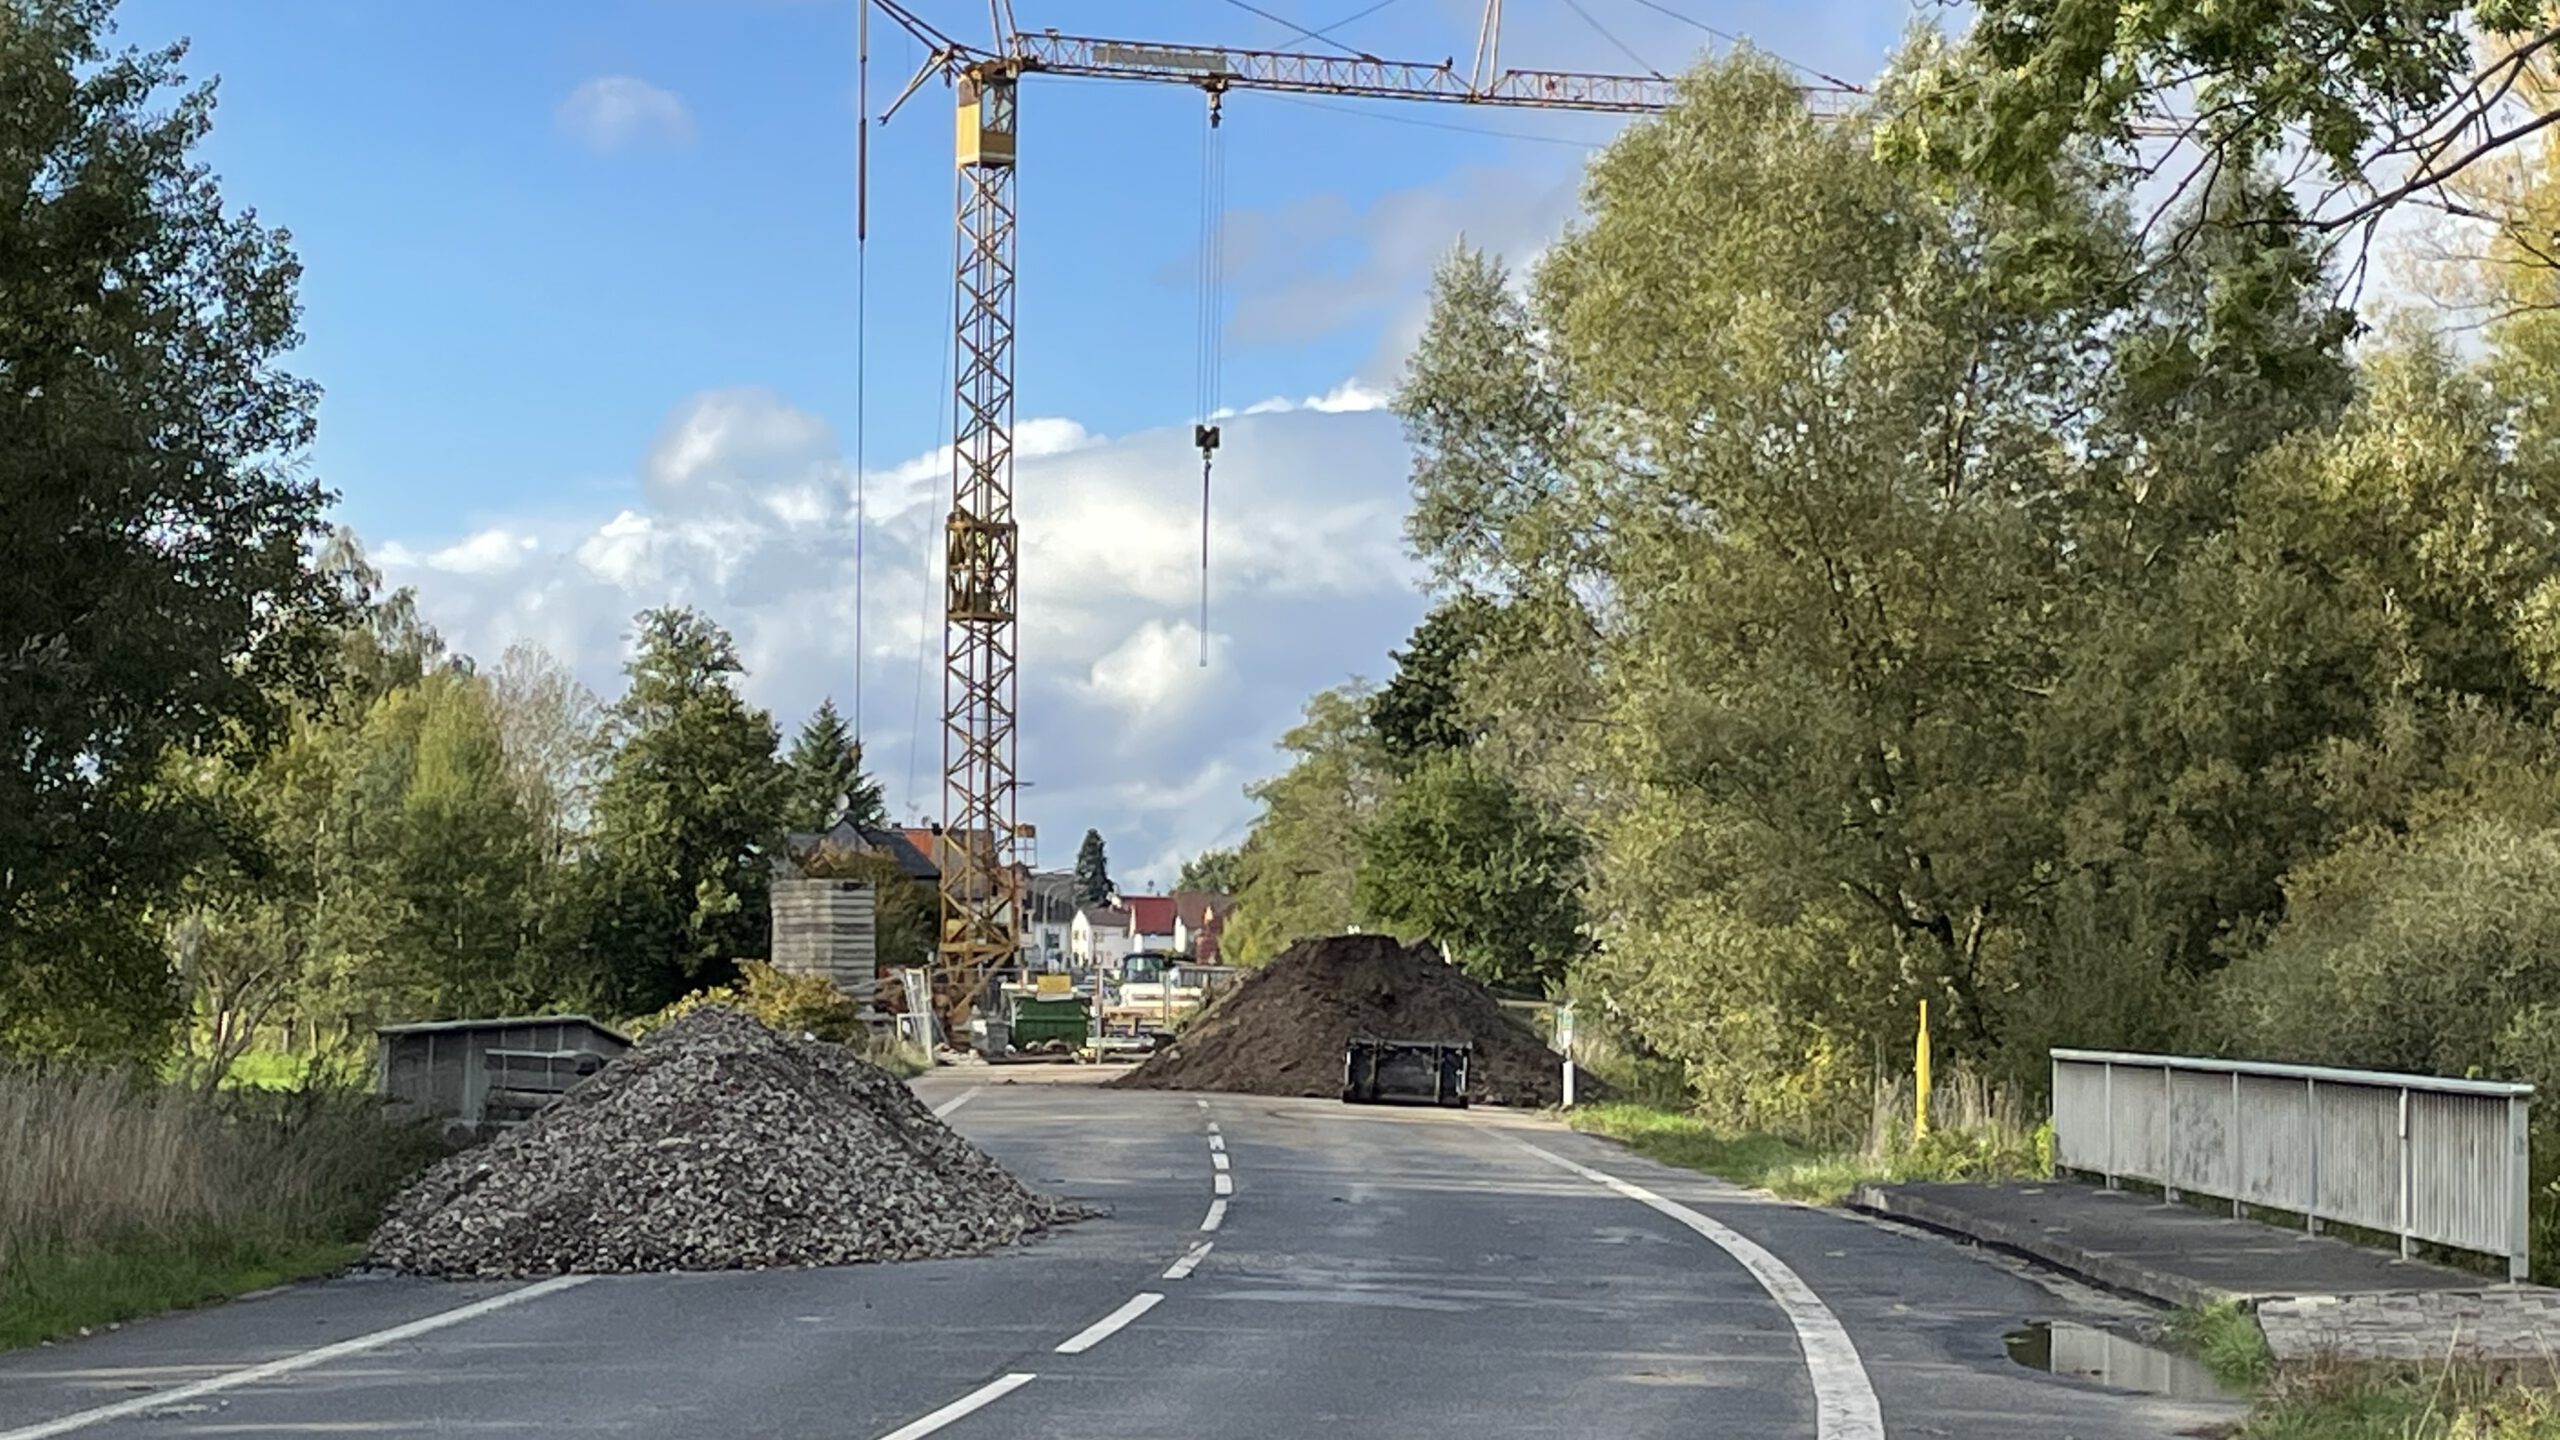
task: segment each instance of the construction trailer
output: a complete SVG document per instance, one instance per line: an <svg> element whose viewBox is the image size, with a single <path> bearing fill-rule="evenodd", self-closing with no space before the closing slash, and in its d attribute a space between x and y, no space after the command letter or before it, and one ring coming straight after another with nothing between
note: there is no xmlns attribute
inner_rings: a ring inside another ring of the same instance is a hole
<svg viewBox="0 0 2560 1440"><path fill-rule="evenodd" d="M471 1138L522 1122L630 1048L631 1039L583 1014L426 1022L376 1027L376 1092L401 1113L437 1120L451 1139Z"/></svg>
<svg viewBox="0 0 2560 1440"><path fill-rule="evenodd" d="M1342 1098L1345 1104L1411 1104L1465 1109L1472 1047L1468 1042L1401 1040L1355 1037L1346 1046Z"/></svg>

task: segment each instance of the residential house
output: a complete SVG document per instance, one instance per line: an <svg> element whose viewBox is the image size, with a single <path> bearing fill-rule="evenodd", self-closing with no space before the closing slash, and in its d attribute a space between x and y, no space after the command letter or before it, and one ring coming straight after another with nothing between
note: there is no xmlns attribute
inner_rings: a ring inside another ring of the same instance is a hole
<svg viewBox="0 0 2560 1440"><path fill-rule="evenodd" d="M1079 968L1117 973L1126 957L1135 948L1129 927L1131 918L1126 910L1111 906L1084 906L1077 909L1071 923L1069 947L1073 963Z"/></svg>
<svg viewBox="0 0 2560 1440"><path fill-rule="evenodd" d="M1077 913L1073 872L1036 872L1025 870L1022 875L1023 921L1020 936L1024 969L1036 972L1065 970L1072 952L1073 930Z"/></svg>
<svg viewBox="0 0 2560 1440"><path fill-rule="evenodd" d="M939 882L939 870L926 849L916 845L910 837L913 832L889 828L859 828L843 820L826 832L793 832L786 836L786 853L795 867L806 863L825 848L852 853L881 853L893 857L907 876L931 887Z"/></svg>
<svg viewBox="0 0 2560 1440"><path fill-rule="evenodd" d="M1232 897L1211 892L1177 891L1172 897L1176 910L1174 948L1204 965L1218 963L1221 934L1233 907Z"/></svg>
<svg viewBox="0 0 2560 1440"><path fill-rule="evenodd" d="M1117 897L1128 915L1133 951L1172 952L1178 950L1177 935L1178 914L1175 900L1168 896L1123 896Z"/></svg>

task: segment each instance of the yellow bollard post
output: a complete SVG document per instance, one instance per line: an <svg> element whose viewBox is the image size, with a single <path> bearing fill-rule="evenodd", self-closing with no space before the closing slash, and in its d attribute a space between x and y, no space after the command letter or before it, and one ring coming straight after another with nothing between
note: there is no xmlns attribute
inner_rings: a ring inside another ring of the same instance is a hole
<svg viewBox="0 0 2560 1440"><path fill-rule="evenodd" d="M1919 1003L1919 1019L1916 1042L1915 1065L1915 1108L1913 1126L1913 1138L1915 1142L1925 1139L1928 1132L1929 1101L1931 1086L1931 1051L1928 1021L1928 1002L1923 998Z"/></svg>

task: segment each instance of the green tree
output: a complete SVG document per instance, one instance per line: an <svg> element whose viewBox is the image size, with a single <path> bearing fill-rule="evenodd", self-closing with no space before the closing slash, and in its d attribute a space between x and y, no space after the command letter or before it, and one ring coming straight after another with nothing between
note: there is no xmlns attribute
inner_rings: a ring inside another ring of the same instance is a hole
<svg viewBox="0 0 2560 1440"><path fill-rule="evenodd" d="M318 391L282 367L298 339L297 267L284 232L230 209L196 153L212 122L212 86L184 87L178 45L151 52L109 49L110 0L51 0L8 7L0 31L0 211L0 615L0 929L0 1047L156 1051L177 1013L157 927L142 910L203 855L207 840L181 804L154 790L164 751L271 736L318 661L321 629L347 602L311 560L328 494L302 472Z"/></svg>
<svg viewBox="0 0 2560 1440"><path fill-rule="evenodd" d="M1468 721L1461 700L1462 672L1487 636L1495 607L1483 596L1463 591L1437 605L1418 626L1406 650L1392 653L1397 671L1372 700L1370 720L1383 750L1399 766L1410 767L1435 752L1466 747L1477 739L1479 727Z"/></svg>
<svg viewBox="0 0 2560 1440"><path fill-rule="evenodd" d="M2214 0L1979 0L1965 50L1911 77L1909 119L1891 136L1897 146L1935 145L1948 169L2004 188L2049 184L2052 157L2092 139L2129 157L2137 125L2187 111L2199 154L2177 165L2203 171L2188 181L2206 191L2297 144L2324 163L2340 199L2314 221L2329 231L2365 223L2405 199L2441 202L2443 187L2471 166L2539 132L2548 115L2506 104L2559 29L2545 0L2404 0L2379 6L2352 0L2274 0L2235 6Z"/></svg>
<svg viewBox="0 0 2560 1440"><path fill-rule="evenodd" d="M1221 940L1221 954L1239 964L1261 964L1297 939L1340 933L1362 923L1355 883L1367 828L1393 784L1393 774L1368 722L1371 688L1357 682L1317 694L1308 703L1303 721L1284 735L1279 747L1297 757L1285 772L1247 791L1263 807L1240 852L1236 915Z"/></svg>
<svg viewBox="0 0 2560 1440"><path fill-rule="evenodd" d="M588 961L602 1004L624 1014L655 1010L691 989L728 983L737 960L766 957L769 947L768 868L782 838L789 798L773 720L738 696L733 680L743 671L728 633L690 609L643 611L626 694L614 709L623 737L598 792Z"/></svg>
<svg viewBox="0 0 2560 1440"><path fill-rule="evenodd" d="M1175 887L1177 891L1234 895L1241 886L1241 867L1239 850L1215 847L1183 862Z"/></svg>
<svg viewBox="0 0 2560 1440"><path fill-rule="evenodd" d="M1355 889L1359 910L1396 930L1440 939L1471 974L1497 987L1541 993L1562 981L1570 964L1585 951L1580 900L1582 847L1578 835L1550 821L1514 785L1472 750L1450 748L1418 762L1380 807L1363 838Z"/></svg>
<svg viewBox="0 0 2560 1440"><path fill-rule="evenodd" d="M1107 903L1115 888L1115 883L1110 876L1105 843L1098 830L1088 829L1080 844L1074 870L1076 901L1081 906L1099 906Z"/></svg>
<svg viewBox="0 0 2560 1440"><path fill-rule="evenodd" d="M540 837L506 752L488 685L476 677L444 674L382 702L367 729L367 740L384 758L406 755L410 765L398 799L398 831L379 882L397 900L397 924L386 942L399 989L433 1019L518 1012L546 999L547 978L527 947L534 936Z"/></svg>
<svg viewBox="0 0 2560 1440"><path fill-rule="evenodd" d="M791 827L800 831L823 832L844 821L862 829L885 824L886 808L882 785L864 771L862 750L829 696L800 728L787 762L792 796Z"/></svg>

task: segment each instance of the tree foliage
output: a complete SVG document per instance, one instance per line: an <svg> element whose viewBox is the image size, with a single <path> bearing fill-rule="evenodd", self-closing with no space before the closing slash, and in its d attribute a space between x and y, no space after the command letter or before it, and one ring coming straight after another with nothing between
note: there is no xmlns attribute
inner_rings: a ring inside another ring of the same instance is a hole
<svg viewBox="0 0 2560 1440"><path fill-rule="evenodd" d="M1539 995L1562 981L1569 965L1587 949L1581 930L1581 838L1536 808L1513 783L1471 749L1445 749L1417 763L1382 804L1364 836L1354 888L1359 911L1393 930L1440 939L1468 971L1492 986Z"/></svg>
<svg viewBox="0 0 2560 1440"><path fill-rule="evenodd" d="M1371 689L1359 682L1319 693L1308 702L1302 722L1282 736L1281 748L1296 757L1284 773L1247 791L1263 809L1240 853L1236 919L1223 932L1220 954L1237 964L1262 964L1297 939L1340 933L1363 922L1355 884L1368 827L1393 783L1393 774L1368 722Z"/></svg>
<svg viewBox="0 0 2560 1440"><path fill-rule="evenodd" d="M1202 852L1183 863L1174 888L1178 891L1233 895L1241 888L1241 865L1239 851L1228 848L1217 848Z"/></svg>
<svg viewBox="0 0 2560 1440"><path fill-rule="evenodd" d="M203 837L183 807L154 790L164 750L249 742L273 733L317 662L317 633L346 601L311 559L328 495L302 471L318 390L283 368L298 336L297 266L284 233L228 207L197 153L212 121L212 87L185 85L178 46L152 52L110 49L108 0L11 6L0 34L0 286L0 735L11 761L0 773L0 1042L16 1048L151 1048L174 1014L165 961L135 901L167 890L202 854Z"/></svg>
<svg viewBox="0 0 2560 1440"><path fill-rule="evenodd" d="M2285 919L2288 880L2359 835L2395 832L2481 726L2547 723L2543 641L2556 553L2529 387L2499 384L2518 347L2477 366L2399 331L2357 363L2345 348L2356 327L2283 189L2238 172L2192 204L2196 219L2146 243L2109 175L2049 146L2031 187L1989 172L1910 166L1875 138L1895 121L1816 123L1780 73L1746 60L1704 67L1660 123L1631 130L1590 169L1584 222L1521 283L1488 257L1462 252L1447 264L1398 404L1416 448L1412 540L1445 591L1486 617L1454 673L1464 768L1429 759L1371 822L1366 843L1409 858L1464 798L1496 814L1496 777L1565 830L1592 837L1586 923L1598 944L1575 983L1639 1043L1682 1062L1711 1103L1768 1123L1816 1125L1857 1112L1870 1073L1925 997L1955 1058L2033 1079L2047 1043L2196 1044L2213 975ZM1420 925L1389 893L1423 894L1460 864L1363 875L1362 906ZM1444 639L1425 630L1406 697L1448 695ZM1405 738L1437 702L1374 712ZM1454 899L1453 912L1491 913L1509 890Z"/></svg>
<svg viewBox="0 0 2560 1440"><path fill-rule="evenodd" d="M662 608L641 613L627 691L614 710L624 737L607 770L596 801L594 920L587 939L591 979L608 1005L624 1014L655 1009L692 987L725 983L735 962L769 952L769 867L782 842L787 776L775 754L778 740L772 717L742 700L734 685L742 669L730 636L710 619L690 610Z"/></svg>
<svg viewBox="0 0 2560 1440"><path fill-rule="evenodd" d="M2166 168L2181 188L2205 191L2296 150L2316 163L2322 202L2307 220L2324 231L2368 224L2405 200L2458 208L2460 180L2470 168L2536 135L2551 120L2547 109L2513 102L2560 32L2545 0L2268 0L2242 5L2196 0L1981 0L1964 45L1906 76L1907 107L1886 135L1898 154L1934 147L1939 164L1971 181L2015 191L2049 185L2054 154L2091 147L2119 154L2132 175ZM2165 160L2134 160L2133 141L2144 126L2188 142Z"/></svg>
<svg viewBox="0 0 2560 1440"><path fill-rule="evenodd" d="M802 726L794 741L788 760L792 829L821 833L842 822L861 828L876 828L887 821L885 798L881 784L864 770L862 748L829 696Z"/></svg>
<svg viewBox="0 0 2560 1440"><path fill-rule="evenodd" d="M1075 864L1075 895L1078 905L1089 907L1107 904L1116 887L1110 874L1106 846L1103 838L1097 830L1088 829L1080 843Z"/></svg>

